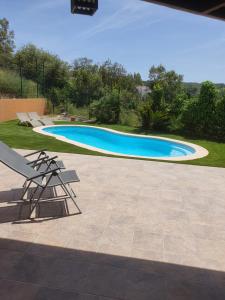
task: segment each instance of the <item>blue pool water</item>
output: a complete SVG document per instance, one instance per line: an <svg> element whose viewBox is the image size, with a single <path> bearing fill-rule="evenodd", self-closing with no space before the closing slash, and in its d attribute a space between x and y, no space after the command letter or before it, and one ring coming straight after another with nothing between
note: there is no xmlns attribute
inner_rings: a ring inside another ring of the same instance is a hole
<svg viewBox="0 0 225 300"><path fill-rule="evenodd" d="M104 129L92 127L84 126L55 126L49 127L43 129L44 131L52 134L61 136L65 137L70 140L74 141L90 146L100 149L125 155L141 156L146 157L177 157L186 156L195 153L195 151L192 147L176 142L163 140L159 138L140 137L138 136L126 135L109 131Z"/></svg>

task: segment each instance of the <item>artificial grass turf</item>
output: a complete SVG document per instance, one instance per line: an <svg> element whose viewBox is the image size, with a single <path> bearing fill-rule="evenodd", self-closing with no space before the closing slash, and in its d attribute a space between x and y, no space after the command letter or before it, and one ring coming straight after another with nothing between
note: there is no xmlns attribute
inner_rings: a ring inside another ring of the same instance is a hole
<svg viewBox="0 0 225 300"><path fill-rule="evenodd" d="M110 156L112 155L106 155L102 153L96 152L67 143L58 140L53 137L51 137L39 134L33 131L32 128L18 125L16 121L9 121L0 123L0 140L6 143L13 148L24 149L38 150L39 149L45 148L49 151L82 154L89 155ZM216 167L225 167L225 143L221 143L214 141L205 140L199 139L188 139L180 135L156 133L148 133L151 135L155 135L165 137L172 138L183 141L194 143L201 146L205 148L209 151L209 155L203 158L198 159L189 161L175 162L178 163L196 165ZM137 134L145 134L139 129L134 127L121 125L104 125L106 124L98 125L94 124L94 126L104 127L109 128L120 131L125 132ZM74 122L56 122L56 124L78 124L80 123Z"/></svg>

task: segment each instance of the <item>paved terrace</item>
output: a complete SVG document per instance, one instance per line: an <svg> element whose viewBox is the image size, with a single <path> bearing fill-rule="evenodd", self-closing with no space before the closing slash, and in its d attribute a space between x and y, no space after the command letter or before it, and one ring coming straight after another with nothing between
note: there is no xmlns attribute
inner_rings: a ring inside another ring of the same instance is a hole
<svg viewBox="0 0 225 300"><path fill-rule="evenodd" d="M225 169L201 167L145 161L64 154L58 154L67 167L76 169L82 182L74 184L78 197L77 201L84 214L59 219L31 222L18 222L19 205L15 202L24 179L2 165L0 165L0 299L5 300L111 300L115 299L128 300L170 300L183 299L192 300L225 299ZM64 213L63 204L59 203L43 204L41 215L47 216Z"/></svg>

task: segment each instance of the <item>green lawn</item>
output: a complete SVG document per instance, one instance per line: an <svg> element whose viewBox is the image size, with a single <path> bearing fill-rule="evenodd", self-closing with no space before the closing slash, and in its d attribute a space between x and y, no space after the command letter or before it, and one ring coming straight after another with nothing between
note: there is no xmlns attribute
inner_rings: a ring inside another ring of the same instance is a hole
<svg viewBox="0 0 225 300"><path fill-rule="evenodd" d="M0 123L0 140L6 143L10 146L15 148L26 149L35 149L47 148L49 151L73 153L91 155L96 155L107 156L103 154L82 148L63 142L59 141L54 138L42 135L34 132L31 128L17 125L17 121L9 121L7 122ZM186 138L178 135L166 134L158 134L156 135L161 136L189 142L194 143L201 146L205 148L209 151L209 155L203 158L179 163L186 164L220 167L225 167L225 143L220 143L212 141L195 139L197 140L187 139ZM128 126L118 125L97 125L99 126L111 128L120 131L132 133L142 133L140 129ZM55 122L58 124L69 124L66 122Z"/></svg>

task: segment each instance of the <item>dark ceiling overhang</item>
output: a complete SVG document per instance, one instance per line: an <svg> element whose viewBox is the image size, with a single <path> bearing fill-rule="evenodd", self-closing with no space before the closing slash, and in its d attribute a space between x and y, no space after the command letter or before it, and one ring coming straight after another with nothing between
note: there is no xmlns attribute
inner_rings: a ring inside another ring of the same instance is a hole
<svg viewBox="0 0 225 300"><path fill-rule="evenodd" d="M143 0L147 2L165 6L172 8L181 10L201 15L219 19L225 21L225 0Z"/></svg>

